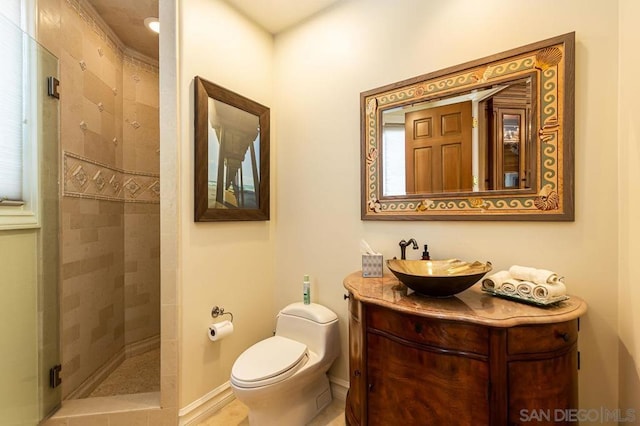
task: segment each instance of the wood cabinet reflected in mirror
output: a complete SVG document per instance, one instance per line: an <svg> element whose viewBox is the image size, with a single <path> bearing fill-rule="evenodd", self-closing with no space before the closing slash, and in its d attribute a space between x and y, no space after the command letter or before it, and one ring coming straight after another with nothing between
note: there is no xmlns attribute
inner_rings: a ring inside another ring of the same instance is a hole
<svg viewBox="0 0 640 426"><path fill-rule="evenodd" d="M269 220L269 108L199 77L194 79L195 93L195 221L222 221Z"/></svg>
<svg viewBox="0 0 640 426"><path fill-rule="evenodd" d="M362 220L573 220L574 70L574 34L570 33L457 66L361 93L362 141Z"/></svg>

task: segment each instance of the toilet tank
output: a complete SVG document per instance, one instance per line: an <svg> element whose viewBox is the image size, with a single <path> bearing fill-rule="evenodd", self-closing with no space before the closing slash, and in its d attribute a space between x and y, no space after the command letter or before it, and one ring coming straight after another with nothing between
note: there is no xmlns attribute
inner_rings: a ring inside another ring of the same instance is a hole
<svg viewBox="0 0 640 426"><path fill-rule="evenodd" d="M277 316L276 329L276 335L286 337L304 343L311 350L320 356L337 357L339 354L339 340L338 317L334 312L324 306L314 303L306 305L302 303L298 302L289 305L282 309Z"/></svg>

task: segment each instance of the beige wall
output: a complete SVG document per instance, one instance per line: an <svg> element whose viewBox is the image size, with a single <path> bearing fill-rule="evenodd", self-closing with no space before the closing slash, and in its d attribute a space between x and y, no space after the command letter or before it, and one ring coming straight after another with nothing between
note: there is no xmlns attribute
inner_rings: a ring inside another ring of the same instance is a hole
<svg viewBox="0 0 640 426"><path fill-rule="evenodd" d="M267 106L273 106L272 81L272 37L259 29L220 0L191 0L181 2L179 29L179 90L180 126L178 192L177 200L179 212L178 233L179 245L177 286L179 290L179 407L184 407L216 388L228 382L232 364L241 352L254 343L271 335L275 318L273 302L274 292L273 259L277 211L272 201L272 221L243 222L193 223L193 156L193 78L199 76ZM234 314L235 333L224 340L213 343L207 337L207 325L212 322L210 311L215 304ZM272 156L272 199L275 198L275 184L277 168ZM277 150L273 114L272 109L272 152ZM172 210L174 199L167 193L169 198L162 198L168 209ZM163 233L173 225L163 228ZM163 166L163 178L167 176Z"/></svg>
<svg viewBox="0 0 640 426"><path fill-rule="evenodd" d="M5 319L0 322L0 332L5 343L0 348L0 361L3 366L4 384L0 388L0 419L8 424L36 424L38 419L38 364L37 291L37 258L38 236L37 230L0 231L0 258L2 262L2 281L3 294L0 300L0 311Z"/></svg>
<svg viewBox="0 0 640 426"><path fill-rule="evenodd" d="M342 278L360 268L359 239L364 238L387 258L399 255L398 241L414 236L420 244L429 244L431 257L490 260L497 271L518 264L549 268L565 276L569 291L585 299L590 309L581 322L580 343L582 366L580 373L580 403L582 407L618 407L618 288L617 195L617 124L618 56L617 52L618 14L614 3L598 1L565 1L547 0L523 2L485 1L481 5L467 1L440 1L404 0L400 3L379 0L345 2L302 25L275 38L275 84L278 138L277 160L276 307L300 298L300 279L305 272L313 276L312 299L335 310L341 319L342 356L330 373L339 378L347 380L347 306L343 299ZM576 31L576 221L571 223L493 222L361 222L360 213L359 92L572 31ZM409 258L417 258L420 252L409 250Z"/></svg>
<svg viewBox="0 0 640 426"><path fill-rule="evenodd" d="M636 419L640 420L640 313L637 308L640 303L640 264L637 260L640 256L640 224L637 219L640 209L640 170L638 166L640 159L640 124L637 118L640 111L637 100L640 87L635 71L640 67L640 59L637 54L637 47L640 43L640 33L637 28L637 23L640 16L640 4L633 0L620 0L619 5L619 62L618 102L619 114L618 120L619 136L619 164L618 185L620 197L619 204L619 250L620 254L619 327L620 340L619 353L619 391L621 408L636 408Z"/></svg>

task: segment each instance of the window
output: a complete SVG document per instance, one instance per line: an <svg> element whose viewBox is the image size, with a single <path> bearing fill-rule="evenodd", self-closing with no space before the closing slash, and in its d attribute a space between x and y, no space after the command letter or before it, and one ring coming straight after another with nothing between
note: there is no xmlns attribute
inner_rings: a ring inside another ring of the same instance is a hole
<svg viewBox="0 0 640 426"><path fill-rule="evenodd" d="M405 157L405 130L404 125L385 124L383 127L383 147L382 152L383 158L382 162L384 183L383 186L385 196L402 195L406 195Z"/></svg>
<svg viewBox="0 0 640 426"><path fill-rule="evenodd" d="M33 2L17 0L3 0L3 6L0 12L0 57L4 58L0 72L0 81L3 81L3 95L0 99L0 129L2 136L0 140L0 229L34 227L38 225L37 210L37 165L35 153L37 148L36 119L36 108L35 95L30 86L36 82L33 72L38 45L22 29L28 29L26 16L30 16L28 4Z"/></svg>

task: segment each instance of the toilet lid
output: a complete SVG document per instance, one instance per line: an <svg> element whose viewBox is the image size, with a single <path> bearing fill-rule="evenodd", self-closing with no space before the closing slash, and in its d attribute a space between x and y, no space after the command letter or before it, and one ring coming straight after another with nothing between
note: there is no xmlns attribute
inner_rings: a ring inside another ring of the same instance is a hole
<svg viewBox="0 0 640 426"><path fill-rule="evenodd" d="M234 382L239 385L248 387L255 386L260 386L282 380L296 372L298 368L307 358L307 346L302 343L280 336L274 336L255 344L243 352L234 363L231 374Z"/></svg>

